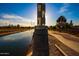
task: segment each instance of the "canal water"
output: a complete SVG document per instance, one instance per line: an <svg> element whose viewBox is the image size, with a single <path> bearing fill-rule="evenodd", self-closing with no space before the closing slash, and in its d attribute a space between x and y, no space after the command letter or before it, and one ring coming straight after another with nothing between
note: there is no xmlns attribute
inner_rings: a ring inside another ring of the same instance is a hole
<svg viewBox="0 0 79 59"><path fill-rule="evenodd" d="M1 37L0 38L0 55L4 55L2 56L7 55L18 56L22 56L26 55L26 53L28 49L29 48L27 48L29 44L31 44L33 33L34 30L29 30L27 31L18 33L5 36Z"/></svg>

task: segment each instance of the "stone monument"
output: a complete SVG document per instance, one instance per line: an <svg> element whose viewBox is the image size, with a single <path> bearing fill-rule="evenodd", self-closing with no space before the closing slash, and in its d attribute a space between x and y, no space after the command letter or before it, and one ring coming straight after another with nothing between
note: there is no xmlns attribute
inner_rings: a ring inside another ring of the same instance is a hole
<svg viewBox="0 0 79 59"><path fill-rule="evenodd" d="M49 54L49 50L48 37L48 28L49 27L45 26L45 3L37 3L37 26L35 26L35 29L32 40L32 46L33 54L31 55L36 56L48 56Z"/></svg>

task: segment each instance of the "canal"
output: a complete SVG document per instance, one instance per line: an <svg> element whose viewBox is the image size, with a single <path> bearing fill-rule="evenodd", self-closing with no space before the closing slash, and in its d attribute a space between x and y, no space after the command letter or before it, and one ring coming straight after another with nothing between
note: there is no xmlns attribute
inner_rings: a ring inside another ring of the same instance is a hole
<svg viewBox="0 0 79 59"><path fill-rule="evenodd" d="M5 36L0 37L0 55L4 56L5 55L18 56L22 56L26 55L26 53L28 49L29 48L27 48L29 44L31 44L33 32L35 30L29 30L27 31L18 33Z"/></svg>

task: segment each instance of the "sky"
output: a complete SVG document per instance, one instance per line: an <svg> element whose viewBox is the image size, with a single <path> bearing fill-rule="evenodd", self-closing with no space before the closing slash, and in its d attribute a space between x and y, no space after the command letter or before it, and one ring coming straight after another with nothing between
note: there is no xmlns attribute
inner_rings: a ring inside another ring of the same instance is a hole
<svg viewBox="0 0 79 59"><path fill-rule="evenodd" d="M36 4L32 3L0 3L0 26L3 26L11 24L15 25L20 24L22 26L35 26L37 23L37 4L35 3ZM67 19L67 22L70 22L72 20L74 24L75 25L79 25L79 12L78 14L79 10L79 4L75 3L69 3L71 4L67 3L47 3L46 6L46 17L45 15L46 19L46 25L50 26L51 25L56 25L56 19L57 21L58 17L63 16Z"/></svg>

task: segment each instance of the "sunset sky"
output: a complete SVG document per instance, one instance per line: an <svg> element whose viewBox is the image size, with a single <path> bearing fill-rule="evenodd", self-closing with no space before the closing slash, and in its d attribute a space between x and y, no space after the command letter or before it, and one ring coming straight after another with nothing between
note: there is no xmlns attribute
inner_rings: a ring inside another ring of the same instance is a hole
<svg viewBox="0 0 79 59"><path fill-rule="evenodd" d="M3 3L1 4L0 2L0 26L4 26L10 24L14 24L15 25L20 24L22 26L32 26L36 25L37 20L36 22L37 18L37 4L31 3ZM77 25L79 24L79 4L75 3L77 4L70 4L72 3L68 4L56 3L51 3L49 4L50 3L46 4L46 25L50 26L51 25L55 25L56 23L57 18L62 15L66 17L68 23L69 22L71 21L69 20L73 20L73 23Z"/></svg>

